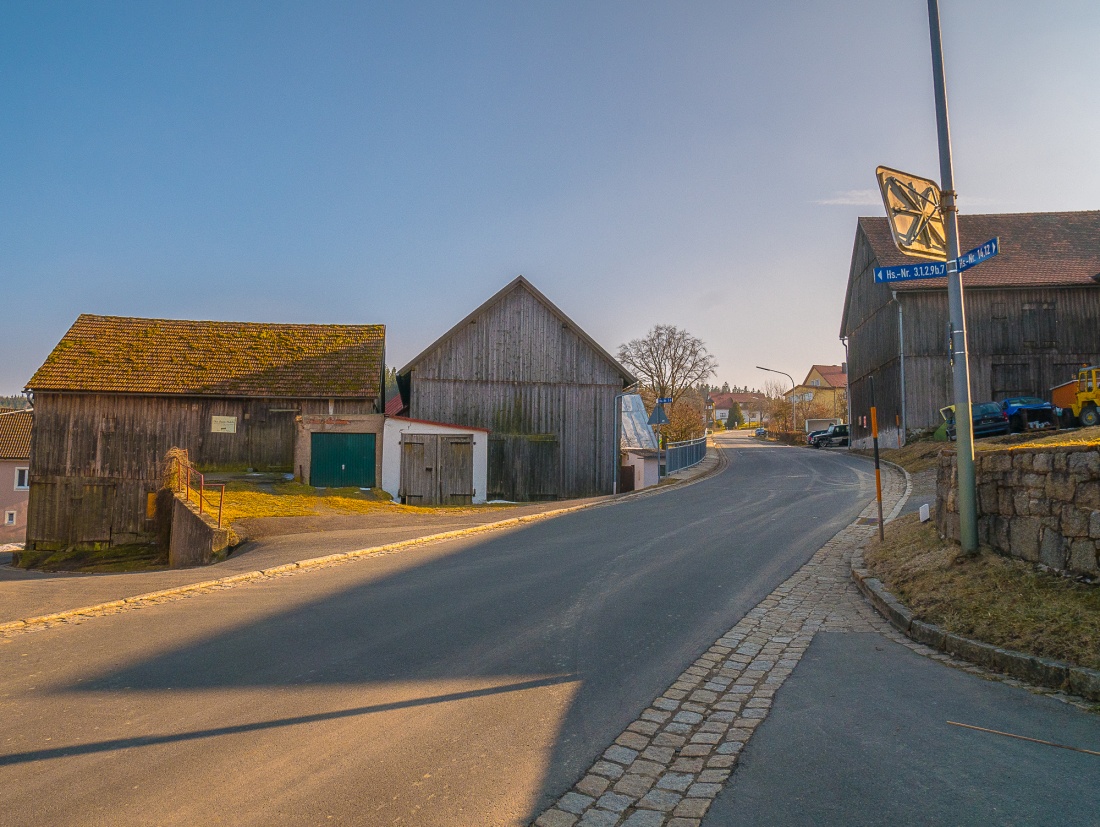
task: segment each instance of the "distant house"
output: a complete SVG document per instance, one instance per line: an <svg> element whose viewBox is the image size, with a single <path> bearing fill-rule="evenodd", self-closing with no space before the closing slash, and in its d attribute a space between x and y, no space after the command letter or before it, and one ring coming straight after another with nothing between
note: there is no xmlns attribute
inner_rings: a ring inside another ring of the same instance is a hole
<svg viewBox="0 0 1100 827"><path fill-rule="evenodd" d="M32 410L0 412L0 518L0 543L24 542L26 532L30 469L29 463L32 423Z"/></svg>
<svg viewBox="0 0 1100 827"><path fill-rule="evenodd" d="M631 374L522 276L515 279L399 370L398 383L408 417L488 429L488 493L490 498L519 501L566 498L611 493L619 459L614 444L616 395L635 380Z"/></svg>
<svg viewBox="0 0 1100 827"><path fill-rule="evenodd" d="M374 486L379 478L385 328L379 325L349 326L167 320L81 315L28 383L34 402L26 555L69 548L97 548L150 541L154 527L146 512L147 495L158 488L161 459L172 446L188 450L192 462L207 469L262 469L332 477L349 485Z"/></svg>
<svg viewBox="0 0 1100 827"><path fill-rule="evenodd" d="M797 418L801 423L813 419L847 421L847 380L846 367L842 365L813 365L802 383L783 394L793 402L798 413Z"/></svg>
<svg viewBox="0 0 1100 827"><path fill-rule="evenodd" d="M765 406L766 398L763 393L755 392L711 392L708 397L708 410L713 421L726 422L732 409L735 404L739 406L746 421L758 421Z"/></svg>
<svg viewBox="0 0 1100 827"><path fill-rule="evenodd" d="M1100 211L959 216L960 248L964 251L999 236L1000 254L965 272L963 278L968 335L971 399L976 402L1027 394L1049 399L1049 388L1073 377L1076 366L1100 361ZM939 409L953 402L946 278L875 284L874 267L912 264L915 260L899 253L893 243L886 218L858 218L840 335L847 341L853 447L870 444L871 381L873 377L880 430L887 444L904 441L907 432L935 427L942 422Z"/></svg>

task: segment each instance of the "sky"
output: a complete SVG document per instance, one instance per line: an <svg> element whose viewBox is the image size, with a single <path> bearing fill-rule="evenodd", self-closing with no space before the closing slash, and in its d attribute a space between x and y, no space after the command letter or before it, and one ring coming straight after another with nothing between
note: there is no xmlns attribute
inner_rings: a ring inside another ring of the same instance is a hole
<svg viewBox="0 0 1100 827"><path fill-rule="evenodd" d="M607 1L455 2L63 2L6 0L0 11L0 394L17 394L79 314L250 321L387 325L387 363L400 367L519 273L525 276L610 352L660 323L677 325L703 340L718 362L717 383L763 388L762 364L803 379L812 364L844 361L839 325L858 215L884 215L873 175L879 164L939 179L927 12L925 0ZM957 191L963 214L1100 209L1100 5L1095 0L940 0Z"/></svg>

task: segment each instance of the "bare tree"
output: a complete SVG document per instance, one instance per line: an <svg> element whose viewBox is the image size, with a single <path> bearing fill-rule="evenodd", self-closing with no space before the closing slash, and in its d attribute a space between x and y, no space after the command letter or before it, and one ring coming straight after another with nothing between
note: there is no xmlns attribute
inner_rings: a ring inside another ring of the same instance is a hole
<svg viewBox="0 0 1100 827"><path fill-rule="evenodd" d="M718 364L701 340L672 325L657 325L642 339L635 339L619 347L618 360L640 379L643 385L651 389L657 398L670 397L676 402L688 390L714 374Z"/></svg>

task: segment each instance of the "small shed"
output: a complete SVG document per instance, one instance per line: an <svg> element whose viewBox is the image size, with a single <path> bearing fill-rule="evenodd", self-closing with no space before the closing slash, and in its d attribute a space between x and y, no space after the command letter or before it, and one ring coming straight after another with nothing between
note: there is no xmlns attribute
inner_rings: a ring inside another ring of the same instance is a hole
<svg viewBox="0 0 1100 827"><path fill-rule="evenodd" d="M29 409L0 413L0 517L0 543L22 542L26 534L26 523L29 494L29 462L33 412Z"/></svg>
<svg viewBox="0 0 1100 827"><path fill-rule="evenodd" d="M387 417L384 425L382 459L382 488L398 501L413 505L463 505L484 503L487 499L487 469L489 433L487 429L417 420L400 417Z"/></svg>
<svg viewBox="0 0 1100 827"><path fill-rule="evenodd" d="M616 395L636 380L631 374L524 277L518 277L463 319L398 371L398 384L408 417L490 430L487 479L489 499L524 501L580 497L611 493L619 465L615 441Z"/></svg>
<svg viewBox="0 0 1100 827"><path fill-rule="evenodd" d="M186 448L193 463L206 470L293 470L299 417L376 414L380 433L385 329L380 325L320 325L151 319L80 315L27 385L36 402L31 447L27 554L151 542L154 527L146 512L147 495L159 488L159 466L169 448Z"/></svg>

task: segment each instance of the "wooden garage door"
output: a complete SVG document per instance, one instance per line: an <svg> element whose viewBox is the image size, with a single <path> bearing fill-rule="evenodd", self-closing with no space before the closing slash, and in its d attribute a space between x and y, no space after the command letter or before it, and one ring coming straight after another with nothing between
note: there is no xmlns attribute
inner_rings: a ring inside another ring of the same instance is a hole
<svg viewBox="0 0 1100 827"><path fill-rule="evenodd" d="M370 488L375 487L375 433L312 433L311 439L310 484L316 487L347 487Z"/></svg>
<svg viewBox="0 0 1100 827"><path fill-rule="evenodd" d="M473 497L473 441L470 435L455 436L438 434L403 434L401 446L401 476L400 495L406 503L424 505L470 504Z"/></svg>

